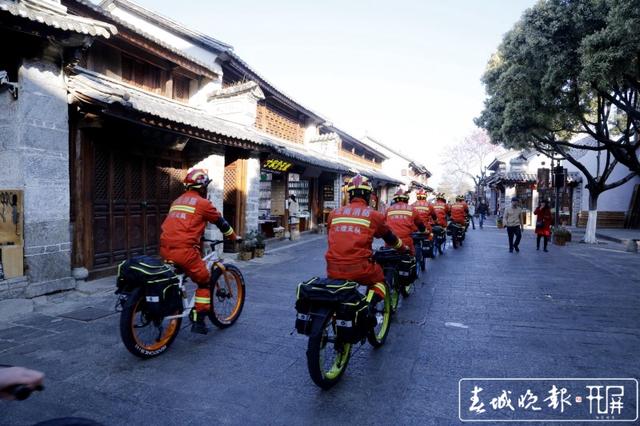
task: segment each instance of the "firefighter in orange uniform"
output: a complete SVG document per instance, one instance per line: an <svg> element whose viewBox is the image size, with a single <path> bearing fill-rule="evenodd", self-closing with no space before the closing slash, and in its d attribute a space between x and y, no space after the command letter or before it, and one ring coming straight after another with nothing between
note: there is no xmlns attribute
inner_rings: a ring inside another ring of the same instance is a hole
<svg viewBox="0 0 640 426"><path fill-rule="evenodd" d="M467 204L464 200L464 196L458 195L460 196L456 196L456 202L450 206L450 210L451 220L456 223L464 227L466 226L466 221L469 214L469 209Z"/></svg>
<svg viewBox="0 0 640 426"><path fill-rule="evenodd" d="M419 230L425 233L426 227L417 210L408 205L409 195L400 189L393 196L393 203L386 212L386 223L396 236L402 240L403 244L409 247L411 255L415 255L415 248L410 234Z"/></svg>
<svg viewBox="0 0 640 426"><path fill-rule="evenodd" d="M450 213L450 206L446 203L445 193L437 193L436 196L436 201L431 205L436 215L436 220L435 224L436 224L446 229L447 223L447 217Z"/></svg>
<svg viewBox="0 0 640 426"><path fill-rule="evenodd" d="M425 225L427 234L428 232L430 241L433 237L431 233L433 224L437 218L434 210L431 204L427 200L427 191L421 190L416 193L417 200L412 206L418 213L420 217Z"/></svg>
<svg viewBox="0 0 640 426"><path fill-rule="evenodd" d="M385 219L383 214L369 207L372 186L367 178L358 174L347 183L346 188L349 198L349 202L346 206L335 209L330 214L328 220L328 249L325 255L327 266L327 277L334 279L352 280L369 287L369 291L374 293L367 296L371 300L374 295L382 301L385 297L384 274L381 266L371 260L373 254L372 245L374 238L382 238L389 245L397 249L403 249L402 241L396 237L385 223Z"/></svg>
<svg viewBox="0 0 640 426"><path fill-rule="evenodd" d="M184 271L198 286L195 297L194 323L191 330L196 333L204 334L208 331L204 323L204 319L211 307L211 274L201 256L200 243L207 223L214 223L227 238L235 240L236 236L232 228L206 197L207 187L211 181L206 171L202 169L194 169L188 173L184 181L186 192L172 203L168 214L161 227L162 231L160 239L160 254L163 259L173 263Z"/></svg>

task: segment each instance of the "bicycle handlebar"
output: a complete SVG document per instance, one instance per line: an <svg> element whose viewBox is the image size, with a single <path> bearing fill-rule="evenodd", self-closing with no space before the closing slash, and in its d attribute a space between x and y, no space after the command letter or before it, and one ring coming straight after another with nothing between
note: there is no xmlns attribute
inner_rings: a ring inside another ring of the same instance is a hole
<svg viewBox="0 0 640 426"><path fill-rule="evenodd" d="M44 385L38 385L34 388L24 385L20 384L18 385L14 385L7 388L0 390L13 396L16 400L21 401L26 399L35 391L44 391Z"/></svg>

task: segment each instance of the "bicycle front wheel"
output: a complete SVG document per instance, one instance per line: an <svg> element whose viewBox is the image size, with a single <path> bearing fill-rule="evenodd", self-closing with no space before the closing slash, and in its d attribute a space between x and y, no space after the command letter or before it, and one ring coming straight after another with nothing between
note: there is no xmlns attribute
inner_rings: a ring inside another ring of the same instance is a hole
<svg viewBox="0 0 640 426"><path fill-rule="evenodd" d="M375 348L382 346L385 342L388 335L390 326L392 309L391 305L390 290L388 286L387 287L386 295L384 300L378 302L373 308L373 314L375 317L375 324L369 331L367 337L370 344Z"/></svg>
<svg viewBox="0 0 640 426"><path fill-rule="evenodd" d="M397 311L399 302L399 293L398 288L399 284L398 281L399 277L396 269L390 266L385 272L385 279L387 286L387 293L389 297L389 302L391 313L395 313Z"/></svg>
<svg viewBox="0 0 640 426"><path fill-rule="evenodd" d="M211 309L209 317L213 324L220 328L227 328L234 324L239 317L242 311L245 299L246 292L244 279L240 270L235 265L224 265L224 272L220 269L214 269L212 272L212 280L215 284L211 287Z"/></svg>

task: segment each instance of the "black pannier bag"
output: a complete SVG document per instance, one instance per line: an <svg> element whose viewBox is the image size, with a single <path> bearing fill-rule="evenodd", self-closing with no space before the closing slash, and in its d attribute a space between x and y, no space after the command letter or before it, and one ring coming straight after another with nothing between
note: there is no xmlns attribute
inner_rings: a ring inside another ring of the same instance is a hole
<svg viewBox="0 0 640 426"><path fill-rule="evenodd" d="M116 293L127 293L139 287L144 288L147 312L157 318L177 313L182 308L181 294L178 283L179 279L171 267L163 262L161 258L150 256L138 256L123 262L118 265L117 288Z"/></svg>
<svg viewBox="0 0 640 426"><path fill-rule="evenodd" d="M335 309L339 336L350 342L354 339L353 335L361 335L358 328L366 323L367 304L364 297L357 289L358 283L351 281L314 278L298 284L297 291L296 309L297 313L296 320L296 329L298 333L308 335L311 331L311 324L312 320L310 312L312 305L323 305Z"/></svg>
<svg viewBox="0 0 640 426"><path fill-rule="evenodd" d="M424 240L422 243L422 249L423 257L426 258L432 258L433 256L433 241L431 240Z"/></svg>
<svg viewBox="0 0 640 426"><path fill-rule="evenodd" d="M416 261L415 257L411 256L404 256L402 260L398 264L398 274L400 278L400 284L407 285L415 281L417 277L416 265Z"/></svg>

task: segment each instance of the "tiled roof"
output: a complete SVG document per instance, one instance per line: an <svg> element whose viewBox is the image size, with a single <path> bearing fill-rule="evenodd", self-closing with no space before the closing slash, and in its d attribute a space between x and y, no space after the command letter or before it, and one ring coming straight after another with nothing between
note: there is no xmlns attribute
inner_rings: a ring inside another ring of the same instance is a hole
<svg viewBox="0 0 640 426"><path fill-rule="evenodd" d="M349 167L337 162L331 161L321 154L307 149L303 146L284 141L263 133L252 127L242 125L218 118L200 109L160 96L146 92L134 87L82 68L77 66L68 79L68 87L73 98L79 101L112 105L121 105L126 108L199 129L208 132L264 146L276 154L314 166L339 173L349 173Z"/></svg>
<svg viewBox="0 0 640 426"><path fill-rule="evenodd" d="M227 87L217 90L208 96L208 100L214 99L218 99L236 96L248 92L253 92L254 96L259 99L264 99L264 94L260 88L258 84L253 81L249 81L242 83Z"/></svg>
<svg viewBox="0 0 640 426"><path fill-rule="evenodd" d="M175 33L179 33L196 42L201 45L221 51L232 48L232 46L205 34L189 29L178 22L154 12L136 3L126 0L104 0L98 4L104 9L108 9L112 4L117 7L120 7L144 16L155 24L167 30Z"/></svg>
<svg viewBox="0 0 640 426"><path fill-rule="evenodd" d="M174 33L179 34L206 47L213 49L216 53L220 53L220 60L227 59L235 64L270 92L290 103L294 108L302 111L310 116L322 121L327 121L324 117L304 106L276 87L264 77L259 74L246 62L234 52L232 46L215 39L205 34L192 30L169 18L164 17L148 9L128 0L104 0L97 6L94 7L102 10L117 19L114 15L104 9L112 4L129 10ZM85 3L89 0L74 0ZM136 28L129 28L136 31L141 31ZM141 33L147 36L148 34Z"/></svg>
<svg viewBox="0 0 640 426"><path fill-rule="evenodd" d="M208 64L192 56L187 54L182 50L176 48L118 17L107 10L93 3L89 0L66 0L67 2L76 3L88 8L119 26L135 33L172 53L181 57L197 65L210 71L215 74L219 74L219 71Z"/></svg>
<svg viewBox="0 0 640 426"><path fill-rule="evenodd" d="M113 35L117 34L117 30L114 26L104 22L82 17L68 15L64 7L45 9L35 9L28 3L0 0L0 11L7 12L14 16L27 19L50 27L65 31L69 31L87 35L109 38Z"/></svg>
<svg viewBox="0 0 640 426"><path fill-rule="evenodd" d="M77 99L83 101L96 101L108 105L119 104L130 109L213 133L266 146L274 145L268 139L258 134L250 128L218 118L204 111L173 100L146 92L134 87L108 78L80 67L76 67L73 74L68 79L69 92Z"/></svg>
<svg viewBox="0 0 640 426"><path fill-rule="evenodd" d="M493 184L504 183L508 184L525 183L533 183L537 182L537 175L523 172L507 172L505 173L496 173L492 175L485 179L485 184Z"/></svg>

